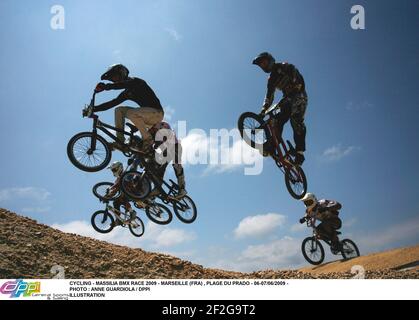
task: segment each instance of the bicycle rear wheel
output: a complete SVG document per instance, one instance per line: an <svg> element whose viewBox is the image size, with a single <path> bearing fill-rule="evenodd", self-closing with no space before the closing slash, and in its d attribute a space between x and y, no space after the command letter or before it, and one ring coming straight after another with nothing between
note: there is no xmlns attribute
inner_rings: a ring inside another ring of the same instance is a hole
<svg viewBox="0 0 419 320"><path fill-rule="evenodd" d="M344 259L352 259L360 256L360 252L357 246L352 240L348 239L345 239L341 241L341 244L342 248L341 252Z"/></svg>
<svg viewBox="0 0 419 320"><path fill-rule="evenodd" d="M132 234L136 237L140 237L144 234L145 230L144 224L141 218L137 217L129 224L129 229Z"/></svg>
<svg viewBox="0 0 419 320"><path fill-rule="evenodd" d="M95 135L91 132L83 132L77 134L70 139L67 146L67 154L69 159L74 166L83 171L90 172L96 172L105 168L109 163L111 159L111 151L106 140L99 135ZM95 148L92 150L92 140L94 140Z"/></svg>
<svg viewBox="0 0 419 320"><path fill-rule="evenodd" d="M188 224L192 223L196 220L197 216L197 209L195 204L193 200L188 196L184 196L183 198L177 201L174 201L173 204L174 211L179 220L183 222Z"/></svg>
<svg viewBox="0 0 419 320"><path fill-rule="evenodd" d="M302 199L305 195L307 191L307 181L306 176L302 168L297 166L295 167L290 168L292 169L286 169L285 172L285 183L288 191L292 197L298 200Z"/></svg>
<svg viewBox="0 0 419 320"><path fill-rule="evenodd" d="M254 113L250 112L247 112L242 114L239 118L238 123L238 128L242 138L249 145L253 148L260 150L264 147L267 147L270 138L264 127L262 126L264 122L262 117Z"/></svg>

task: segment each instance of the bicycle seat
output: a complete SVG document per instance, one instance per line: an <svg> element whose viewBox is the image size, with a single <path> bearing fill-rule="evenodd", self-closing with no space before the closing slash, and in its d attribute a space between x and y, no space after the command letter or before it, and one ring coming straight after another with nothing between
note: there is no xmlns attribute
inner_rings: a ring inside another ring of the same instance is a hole
<svg viewBox="0 0 419 320"><path fill-rule="evenodd" d="M134 133L138 131L138 128L135 126L129 123L126 123L127 127L129 127L131 131L131 133Z"/></svg>

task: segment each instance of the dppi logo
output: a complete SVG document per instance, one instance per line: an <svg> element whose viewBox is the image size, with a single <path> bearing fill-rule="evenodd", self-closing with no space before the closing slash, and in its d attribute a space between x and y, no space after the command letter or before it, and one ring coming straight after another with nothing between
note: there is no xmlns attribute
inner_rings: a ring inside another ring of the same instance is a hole
<svg viewBox="0 0 419 320"><path fill-rule="evenodd" d="M22 280L16 280L14 281L9 281L4 283L0 288L0 293L5 294L10 294L10 298L17 298L21 296L25 297L29 297L33 295L35 293L40 293L41 282L26 282Z"/></svg>

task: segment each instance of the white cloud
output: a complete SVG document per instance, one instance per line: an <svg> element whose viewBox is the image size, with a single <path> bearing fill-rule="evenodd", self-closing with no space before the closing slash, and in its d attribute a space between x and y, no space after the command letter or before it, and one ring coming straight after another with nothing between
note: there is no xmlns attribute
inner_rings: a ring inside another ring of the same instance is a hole
<svg viewBox="0 0 419 320"><path fill-rule="evenodd" d="M341 159L347 156L360 149L359 147L354 146L350 146L344 147L340 144L338 144L326 149L322 154L322 159L328 161L336 161Z"/></svg>
<svg viewBox="0 0 419 320"><path fill-rule="evenodd" d="M165 31L176 41L180 41L183 37L178 31L173 28L166 28Z"/></svg>
<svg viewBox="0 0 419 320"><path fill-rule="evenodd" d="M368 252L378 251L395 247L400 245L400 243L404 243L419 244L419 216L414 218L403 222L375 232L370 232L359 234L360 235L355 234L353 240L359 244L361 251L365 253Z"/></svg>
<svg viewBox="0 0 419 320"><path fill-rule="evenodd" d="M303 266L305 263L300 249L301 241L287 236L264 244L256 245L250 245L237 255L232 252L228 254L224 253L221 257L212 256L213 261L208 261L211 267L236 271L247 272L269 269L291 269Z"/></svg>
<svg viewBox="0 0 419 320"><path fill-rule="evenodd" d="M350 228L357 224L357 218L352 218L350 219L344 220L343 223L343 227L346 228Z"/></svg>
<svg viewBox="0 0 419 320"><path fill-rule="evenodd" d="M32 187L17 187L15 188L9 188L0 190L0 202L5 201L17 199L21 199L30 200L41 202L46 200L50 197L51 193L46 190L47 189Z"/></svg>
<svg viewBox="0 0 419 320"><path fill-rule="evenodd" d="M169 122L173 119L173 115L175 114L175 110L174 108L170 106L166 106L164 109L164 121Z"/></svg>
<svg viewBox="0 0 419 320"><path fill-rule="evenodd" d="M242 220L234 231L235 238L258 237L269 234L279 227L284 225L286 218L284 215L273 213L267 213L269 214L252 216L247 217Z"/></svg>
<svg viewBox="0 0 419 320"><path fill-rule="evenodd" d="M170 247L178 245L195 239L195 234L179 229L174 229L166 228L160 232L154 240L154 246L159 247Z"/></svg>
<svg viewBox="0 0 419 320"><path fill-rule="evenodd" d="M224 132L217 132L221 135L208 136L204 131L191 131L186 137L182 138L183 156L183 162L186 164L208 164L203 173L204 175L213 174L220 174L237 170L245 167L245 170L252 170L255 174L260 173L263 167L263 159L258 150L252 148L245 143L241 138L237 129L229 130L225 129Z"/></svg>
<svg viewBox="0 0 419 320"><path fill-rule="evenodd" d="M304 231L306 228L307 230L307 225L305 224L295 223L297 224L293 224L290 228L291 232L296 233Z"/></svg>
<svg viewBox="0 0 419 320"><path fill-rule="evenodd" d="M108 234L100 234L95 231L89 222L81 220L60 224L53 224L51 227L68 233L72 233L120 245L137 248L139 247L144 248L154 249L174 247L195 239L196 237L195 233L186 231L181 229L171 228L167 226L160 226L150 222L145 225L145 234L140 238L134 237L127 229L118 227Z"/></svg>

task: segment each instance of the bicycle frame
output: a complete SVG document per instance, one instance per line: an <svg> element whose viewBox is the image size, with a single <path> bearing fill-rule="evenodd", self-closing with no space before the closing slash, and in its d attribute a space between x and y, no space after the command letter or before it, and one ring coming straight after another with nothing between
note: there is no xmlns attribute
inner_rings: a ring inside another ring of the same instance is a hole
<svg viewBox="0 0 419 320"><path fill-rule="evenodd" d="M163 179L158 176L157 175L154 171L154 168L145 161L143 161L144 166L146 175L151 179L160 192L159 198L160 198L165 202L169 202L173 200L173 196L176 194L175 190L179 188L178 187L177 185L174 181L170 179L171 185ZM163 185L168 188L168 189L167 193L166 191L163 187Z"/></svg>
<svg viewBox="0 0 419 320"><path fill-rule="evenodd" d="M95 138L98 133L96 131L100 130L115 141L123 145L124 145L124 141L122 141L116 137L113 133L106 129L114 130L112 131L123 133L123 134L129 136L131 140L134 136L133 132L128 132L123 129L120 129L100 121L98 115L97 115L93 113L89 116L89 118L93 119L93 127L92 131L94 135ZM90 149L88 152L92 153L96 148L96 139L91 139L91 144ZM96 92L94 92L89 107L93 108L95 104L95 100Z"/></svg>
<svg viewBox="0 0 419 320"><path fill-rule="evenodd" d="M331 240L327 239L325 239L318 233L316 223L317 219L313 218L311 218L307 220L307 226L313 229L313 238L314 236L317 240L321 240L323 241L330 246L331 246Z"/></svg>
<svg viewBox="0 0 419 320"><path fill-rule="evenodd" d="M270 117L263 123L262 127L266 127L268 131L274 147L274 151L277 151L272 156L282 171L285 171L282 169L293 170L294 166L292 162L289 159L290 152L293 148L290 142L288 140L288 148L283 138L279 136L278 131L273 114L277 108L272 109L265 114Z"/></svg>
<svg viewBox="0 0 419 320"><path fill-rule="evenodd" d="M172 203L170 204L180 206L180 210L185 210L189 207L186 204L186 206L179 200L175 198L177 192L175 191L179 189L177 184L171 179L169 179L170 184L166 181L158 176L157 175L154 168L152 164L149 164L148 158L144 159L139 157L140 163L142 168L143 166L145 175L151 180L159 191L160 192L157 198L161 199L163 203L167 204ZM163 186L165 186L168 190L167 192Z"/></svg>
<svg viewBox="0 0 419 320"><path fill-rule="evenodd" d="M131 218L128 214L116 209L117 208L115 208L107 203L106 206L106 211L109 212L109 211L113 213L116 219L117 219L124 224L122 225L128 225L132 223ZM123 217L125 218L122 218Z"/></svg>

